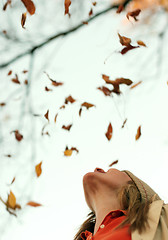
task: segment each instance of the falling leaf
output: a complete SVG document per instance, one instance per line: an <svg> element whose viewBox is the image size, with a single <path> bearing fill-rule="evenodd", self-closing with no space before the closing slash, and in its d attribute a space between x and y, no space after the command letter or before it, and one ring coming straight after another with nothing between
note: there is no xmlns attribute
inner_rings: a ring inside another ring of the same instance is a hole
<svg viewBox="0 0 168 240"><path fill-rule="evenodd" d="M109 81L110 77L104 74L102 74L102 78L107 82Z"/></svg>
<svg viewBox="0 0 168 240"><path fill-rule="evenodd" d="M82 23L88 25L88 22L87 21L83 21Z"/></svg>
<svg viewBox="0 0 168 240"><path fill-rule="evenodd" d="M11 183L12 185L15 180L15 177L14 177Z"/></svg>
<svg viewBox="0 0 168 240"><path fill-rule="evenodd" d="M117 13L119 14L120 13L124 10L124 6L122 4L120 5L119 6L116 12Z"/></svg>
<svg viewBox="0 0 168 240"><path fill-rule="evenodd" d="M121 128L123 128L124 127L127 120L128 119L125 119Z"/></svg>
<svg viewBox="0 0 168 240"><path fill-rule="evenodd" d="M45 90L46 91L52 91L52 89L49 89L46 85Z"/></svg>
<svg viewBox="0 0 168 240"><path fill-rule="evenodd" d="M27 10L30 14L31 15L33 15L34 14L36 9L35 10L35 6L33 2L34 1L28 0L21 0L25 6Z"/></svg>
<svg viewBox="0 0 168 240"><path fill-rule="evenodd" d="M106 96L110 96L111 94L111 90L106 87L102 86L103 87L98 87L97 89L101 90Z"/></svg>
<svg viewBox="0 0 168 240"><path fill-rule="evenodd" d="M55 116L54 121L56 124L56 118L57 120L58 112Z"/></svg>
<svg viewBox="0 0 168 240"><path fill-rule="evenodd" d="M18 130L15 130L10 133L14 132L15 134L15 138L18 140L16 141L21 141L23 139L23 135L20 134Z"/></svg>
<svg viewBox="0 0 168 240"><path fill-rule="evenodd" d="M68 102L72 103L76 101L70 94L65 100L65 102L63 103L67 104Z"/></svg>
<svg viewBox="0 0 168 240"><path fill-rule="evenodd" d="M81 116L82 108L80 108L79 112L79 116Z"/></svg>
<svg viewBox="0 0 168 240"><path fill-rule="evenodd" d="M91 104L87 102L85 102L81 104L81 106L85 106L88 110L90 107L96 106L93 104Z"/></svg>
<svg viewBox="0 0 168 240"><path fill-rule="evenodd" d="M110 167L111 167L119 162L117 161L119 160L116 160L112 162L109 166Z"/></svg>
<svg viewBox="0 0 168 240"><path fill-rule="evenodd" d="M65 14L69 14L70 17L69 10L69 8L71 4L71 0L65 0L64 3L65 9L65 13L63 14L67 15Z"/></svg>
<svg viewBox="0 0 168 240"><path fill-rule="evenodd" d="M90 17L93 13L92 7L91 10L89 11L89 15Z"/></svg>
<svg viewBox="0 0 168 240"><path fill-rule="evenodd" d="M108 140L110 140L112 136L112 131L113 131L111 123L109 123L108 129L106 133L105 134Z"/></svg>
<svg viewBox="0 0 168 240"><path fill-rule="evenodd" d="M29 71L27 70L23 70L22 73L25 74Z"/></svg>
<svg viewBox="0 0 168 240"><path fill-rule="evenodd" d="M78 154L79 150L77 148L73 147L71 147L71 150L76 151Z"/></svg>
<svg viewBox="0 0 168 240"><path fill-rule="evenodd" d="M146 45L143 41L139 40L137 42L138 45L146 47Z"/></svg>
<svg viewBox="0 0 168 240"><path fill-rule="evenodd" d="M12 82L17 83L15 84L20 84L20 82L18 78L18 76L19 75L15 74L15 78L12 78Z"/></svg>
<svg viewBox="0 0 168 240"><path fill-rule="evenodd" d="M29 80L25 79L24 84L27 85L28 85L28 81Z"/></svg>
<svg viewBox="0 0 168 240"><path fill-rule="evenodd" d="M129 46L131 42L131 39L124 36L121 36L118 32L119 40L120 38L120 43L124 46Z"/></svg>
<svg viewBox="0 0 168 240"><path fill-rule="evenodd" d="M71 156L72 154L72 149L67 149L64 151L64 155L67 156Z"/></svg>
<svg viewBox="0 0 168 240"><path fill-rule="evenodd" d="M63 82L58 82L50 78L50 76L45 72L44 72L52 83L53 86L58 86L63 85Z"/></svg>
<svg viewBox="0 0 168 240"><path fill-rule="evenodd" d="M16 198L12 191L10 191L10 194L8 194L7 206L13 209L15 209L16 202Z"/></svg>
<svg viewBox="0 0 168 240"><path fill-rule="evenodd" d="M122 49L121 54L123 55L127 53L127 52L131 50L139 47L140 46L134 46L130 45Z"/></svg>
<svg viewBox="0 0 168 240"><path fill-rule="evenodd" d="M73 124L70 124L66 126L64 125L63 124L62 128L69 131L71 129L72 125Z"/></svg>
<svg viewBox="0 0 168 240"><path fill-rule="evenodd" d="M32 201L30 201L25 205L28 205L34 207L42 206L43 205Z"/></svg>
<svg viewBox="0 0 168 240"><path fill-rule="evenodd" d="M35 169L37 177L39 177L41 175L42 171L41 167L42 163L42 160L40 163L35 166Z"/></svg>
<svg viewBox="0 0 168 240"><path fill-rule="evenodd" d="M63 105L59 108L61 109L65 108L65 105Z"/></svg>
<svg viewBox="0 0 168 240"><path fill-rule="evenodd" d="M5 155L4 156L11 158L9 157L13 157L9 154Z"/></svg>
<svg viewBox="0 0 168 240"><path fill-rule="evenodd" d="M139 81L139 82L131 86L130 89L132 89L140 84L142 81Z"/></svg>
<svg viewBox="0 0 168 240"><path fill-rule="evenodd" d="M138 20L136 17L140 14L141 10L140 9L136 9L136 10L129 12L128 12L126 16L128 19L128 21L130 16L134 18L135 21L139 21Z"/></svg>
<svg viewBox="0 0 168 240"><path fill-rule="evenodd" d="M8 76L12 74L12 70L11 69L8 73Z"/></svg>
<svg viewBox="0 0 168 240"><path fill-rule="evenodd" d="M49 122L48 113L49 115L49 110L47 110L46 114L44 116Z"/></svg>
<svg viewBox="0 0 168 240"><path fill-rule="evenodd" d="M11 5L11 0L7 0L7 2L5 3L3 7L3 11L5 11L6 10L8 5Z"/></svg>
<svg viewBox="0 0 168 240"><path fill-rule="evenodd" d="M119 78L115 79L115 82L119 84L123 84L130 85L132 84L132 81L130 79L124 78Z"/></svg>
<svg viewBox="0 0 168 240"><path fill-rule="evenodd" d="M97 2L92 2L92 5L95 6L97 5Z"/></svg>
<svg viewBox="0 0 168 240"><path fill-rule="evenodd" d="M136 133L135 139L138 140L141 135L141 126L139 126L137 130L137 135Z"/></svg>
<svg viewBox="0 0 168 240"><path fill-rule="evenodd" d="M2 107L6 105L6 103L5 102L1 102L0 105Z"/></svg>
<svg viewBox="0 0 168 240"><path fill-rule="evenodd" d="M24 24L25 26L26 18L27 13L26 12L22 14L21 20L21 24L22 28L24 28L25 30Z"/></svg>
<svg viewBox="0 0 168 240"><path fill-rule="evenodd" d="M8 33L6 32L8 31L4 30L1 32L6 35Z"/></svg>

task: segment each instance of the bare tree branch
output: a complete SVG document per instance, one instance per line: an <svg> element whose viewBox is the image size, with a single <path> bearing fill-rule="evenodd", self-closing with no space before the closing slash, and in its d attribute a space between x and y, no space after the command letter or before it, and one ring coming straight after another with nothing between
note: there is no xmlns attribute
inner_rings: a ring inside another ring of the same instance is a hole
<svg viewBox="0 0 168 240"><path fill-rule="evenodd" d="M71 29L70 30L59 33L52 36L41 43L24 52L13 58L7 62L0 65L0 68L3 68L7 66L21 58L25 56L33 53L38 49L51 42L51 41L56 39L62 36L65 36L79 29L85 25L86 24L81 23ZM113 9L117 9L118 8L120 4L115 4L117 5L113 5L106 9L96 14L92 17L85 21L89 23L90 22L99 16L102 15L107 12ZM126 7L131 0L127 0L122 4L124 8L125 7Z"/></svg>

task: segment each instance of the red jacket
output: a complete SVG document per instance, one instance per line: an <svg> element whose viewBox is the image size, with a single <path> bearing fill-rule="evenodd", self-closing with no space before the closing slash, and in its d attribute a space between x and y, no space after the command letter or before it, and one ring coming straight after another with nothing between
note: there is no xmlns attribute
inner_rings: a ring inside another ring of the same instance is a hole
<svg viewBox="0 0 168 240"><path fill-rule="evenodd" d="M128 224L121 228L115 230L114 228L122 222L126 217L126 211L122 210L116 210L108 213L105 217L94 236L93 235L92 233L86 230L86 231L81 233L81 238L84 240L131 240L131 233L128 232L129 226Z"/></svg>

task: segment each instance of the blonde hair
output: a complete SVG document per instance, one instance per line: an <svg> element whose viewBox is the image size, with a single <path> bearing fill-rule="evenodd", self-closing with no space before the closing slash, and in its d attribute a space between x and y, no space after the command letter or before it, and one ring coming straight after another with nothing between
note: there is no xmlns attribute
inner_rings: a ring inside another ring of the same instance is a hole
<svg viewBox="0 0 168 240"><path fill-rule="evenodd" d="M141 232L145 231L148 224L147 213L148 215L149 206L152 201L152 199L144 203L141 199L141 195L139 191L135 185L133 181L128 181L127 184L122 187L118 190L118 198L122 207L122 210L126 210L127 212L126 219L119 225L115 228L122 228L124 225L129 224L129 231L131 232L137 230L138 230L140 234ZM95 213L92 211L88 213L87 218L80 227L73 240L82 240L81 236L79 235L85 230L89 231L93 233L96 220L96 218Z"/></svg>

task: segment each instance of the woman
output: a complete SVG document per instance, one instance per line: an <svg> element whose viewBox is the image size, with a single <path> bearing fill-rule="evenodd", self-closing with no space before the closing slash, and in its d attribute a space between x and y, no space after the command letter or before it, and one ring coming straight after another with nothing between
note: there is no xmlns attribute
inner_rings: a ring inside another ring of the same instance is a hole
<svg viewBox="0 0 168 240"><path fill-rule="evenodd" d="M168 240L168 204L165 204L155 192L144 182L138 178L129 171L126 170L120 171L114 168L110 168L107 172L100 168L96 168L94 172L90 172L84 175L83 180L83 185L86 202L91 211L88 215L88 219L83 223L73 240L147 240Z"/></svg>

